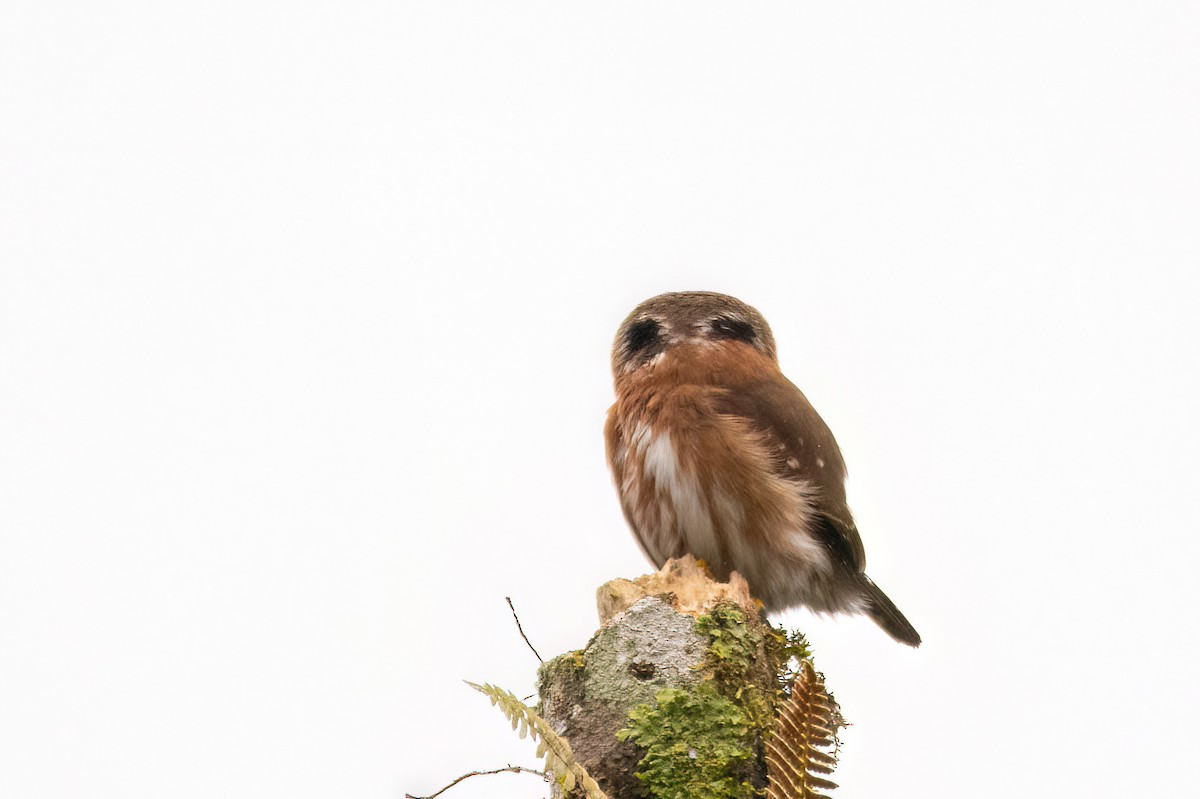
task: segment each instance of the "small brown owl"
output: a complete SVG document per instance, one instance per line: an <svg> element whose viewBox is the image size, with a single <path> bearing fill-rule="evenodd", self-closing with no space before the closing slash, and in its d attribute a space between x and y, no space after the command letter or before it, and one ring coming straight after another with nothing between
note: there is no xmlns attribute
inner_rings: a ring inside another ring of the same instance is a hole
<svg viewBox="0 0 1200 799"><path fill-rule="evenodd" d="M667 559L690 554L705 561L720 580L736 569L769 611L802 605L819 612L868 615L897 641L916 647L921 637L894 604L864 573L865 553L845 498L846 467L833 435L799 389L779 371L772 332L757 310L730 296L708 292L683 292L660 295L641 303L619 327L612 354L616 399L606 423L607 456L627 519L646 555L660 568Z"/></svg>

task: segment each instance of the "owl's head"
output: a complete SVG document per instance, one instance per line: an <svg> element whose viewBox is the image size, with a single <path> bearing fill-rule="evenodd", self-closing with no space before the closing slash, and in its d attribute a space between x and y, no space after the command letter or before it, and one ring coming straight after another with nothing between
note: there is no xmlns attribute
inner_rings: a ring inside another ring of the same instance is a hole
<svg viewBox="0 0 1200 799"><path fill-rule="evenodd" d="M776 358L775 342L769 325L756 309L731 296L714 292L668 292L651 298L638 305L621 324L613 344L612 365L614 375L618 380L641 368L655 364L671 349L685 345L713 346L724 345L748 346L773 362Z"/></svg>

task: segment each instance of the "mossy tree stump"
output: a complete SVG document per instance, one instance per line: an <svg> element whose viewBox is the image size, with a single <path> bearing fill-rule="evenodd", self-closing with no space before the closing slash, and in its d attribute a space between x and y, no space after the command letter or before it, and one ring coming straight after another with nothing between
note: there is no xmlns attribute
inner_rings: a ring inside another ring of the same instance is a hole
<svg viewBox="0 0 1200 799"><path fill-rule="evenodd" d="M598 590L601 627L584 649L549 660L539 671L540 715L569 742L575 756L610 799L654 799L676 795L695 799L749 799L766 786L767 774L763 747L795 664L808 656L802 637L791 637L767 623L743 580L735 573L728 584L714 582L700 563L689 557L668 562L661 571L635 580L614 580Z"/></svg>

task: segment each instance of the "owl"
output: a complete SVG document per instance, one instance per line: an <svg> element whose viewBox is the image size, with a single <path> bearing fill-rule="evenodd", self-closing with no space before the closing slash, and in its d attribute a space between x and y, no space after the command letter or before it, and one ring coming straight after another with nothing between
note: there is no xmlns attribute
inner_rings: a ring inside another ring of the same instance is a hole
<svg viewBox="0 0 1200 799"><path fill-rule="evenodd" d="M881 589L865 573L865 550L845 498L846 467L834 436L800 390L779 371L773 335L766 321L754 308L730 296L708 291L661 294L642 303L620 324L611 354L616 401L608 413L605 432L607 457L626 518L646 556L660 568L666 560L688 554L705 561L716 578L724 580L736 569L768 612L802 605L820 613L867 615L896 640L916 648L921 636Z"/></svg>

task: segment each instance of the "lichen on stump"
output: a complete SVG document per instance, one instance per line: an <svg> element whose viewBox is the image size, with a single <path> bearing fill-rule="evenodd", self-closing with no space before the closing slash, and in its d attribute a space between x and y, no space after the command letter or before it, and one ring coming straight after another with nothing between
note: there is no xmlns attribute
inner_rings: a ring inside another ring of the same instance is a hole
<svg viewBox="0 0 1200 799"><path fill-rule="evenodd" d="M610 799L656 799L676 795L696 799L748 799L767 784L762 745L783 695L782 686L792 675L788 663L808 656L802 638L789 636L767 623L742 578L734 572L729 583L714 582L701 563L689 557L670 561L658 572L633 580L614 580L597 591L601 627L585 648L548 661L539 672L540 715L569 741L578 761L584 765Z"/></svg>

